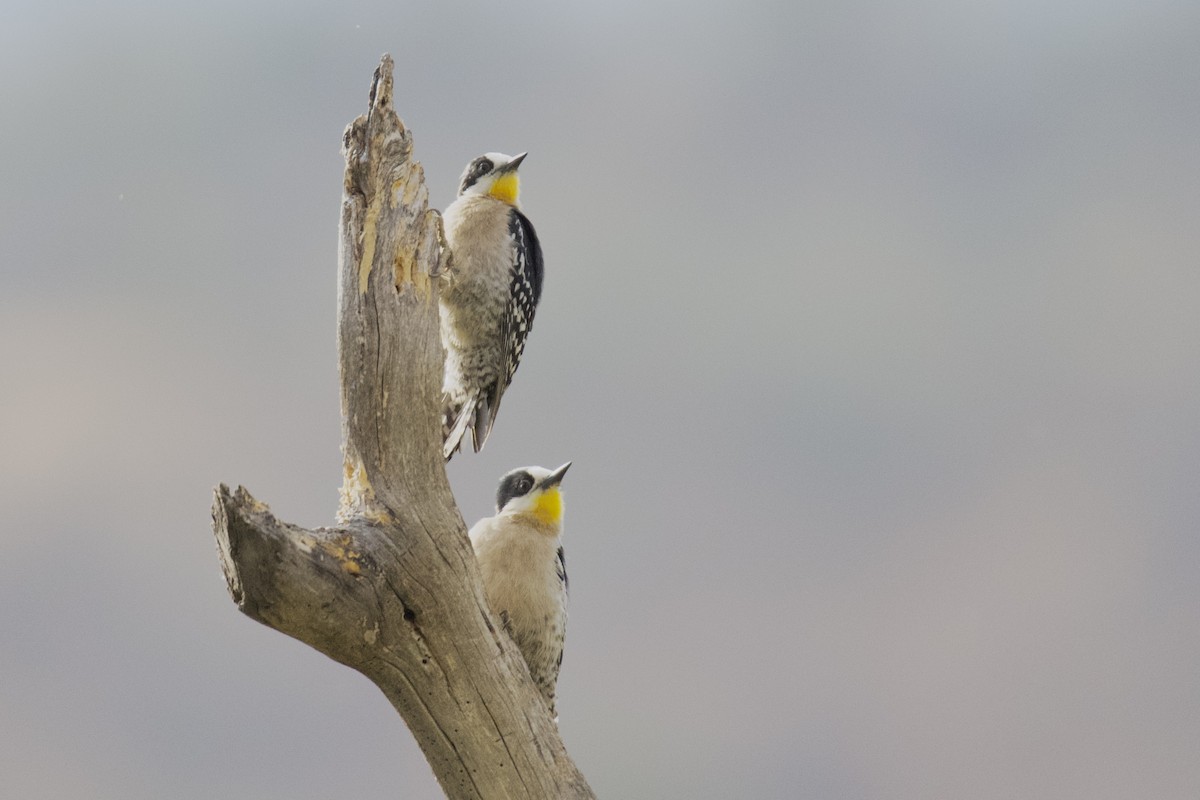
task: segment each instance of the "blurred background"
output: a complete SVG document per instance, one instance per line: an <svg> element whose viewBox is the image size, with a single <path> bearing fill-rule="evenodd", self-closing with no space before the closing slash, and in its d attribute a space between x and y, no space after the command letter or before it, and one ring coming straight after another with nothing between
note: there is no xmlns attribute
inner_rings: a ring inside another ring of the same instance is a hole
<svg viewBox="0 0 1200 800"><path fill-rule="evenodd" d="M243 483L285 520L312 527L333 522L341 471L334 329L342 129L364 109L380 53L396 57L396 107L411 130L436 208L450 203L463 165L479 152L527 152L522 201L542 237L549 271L534 333L487 450L455 459L449 471L468 524L490 512L497 477L512 467L570 461L566 541L574 592L559 702L566 745L598 793L605 798L1197 798L1200 788L1200 9L1194 2L640 3L56 3L15 0L0 15L0 765L5 796L28 798L438 798L439 788L402 721L366 679L239 614L226 593L209 525L212 486Z"/></svg>

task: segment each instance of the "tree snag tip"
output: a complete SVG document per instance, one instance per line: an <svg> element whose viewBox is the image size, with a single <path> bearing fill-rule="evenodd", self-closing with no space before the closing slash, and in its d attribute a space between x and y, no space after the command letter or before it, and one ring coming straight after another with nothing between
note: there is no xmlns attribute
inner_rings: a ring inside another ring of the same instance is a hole
<svg viewBox="0 0 1200 800"><path fill-rule="evenodd" d="M369 105L373 110L377 108L383 110L389 108L392 104L394 62L390 54L386 53L381 56L380 62L375 71L369 97Z"/></svg>

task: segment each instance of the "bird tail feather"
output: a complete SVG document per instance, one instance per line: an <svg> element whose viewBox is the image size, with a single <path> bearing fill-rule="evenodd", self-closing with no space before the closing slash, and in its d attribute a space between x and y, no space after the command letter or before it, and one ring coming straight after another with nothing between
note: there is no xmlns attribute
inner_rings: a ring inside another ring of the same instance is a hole
<svg viewBox="0 0 1200 800"><path fill-rule="evenodd" d="M490 433L493 421L490 405L486 403L476 403L474 420L471 426L474 451L480 452Z"/></svg>
<svg viewBox="0 0 1200 800"><path fill-rule="evenodd" d="M443 452L445 460L449 461L454 454L459 451L462 440L476 418L477 397L472 396L467 398L460 407L450 406L446 409L443 426L443 435L444 439ZM476 451L479 449L477 444Z"/></svg>

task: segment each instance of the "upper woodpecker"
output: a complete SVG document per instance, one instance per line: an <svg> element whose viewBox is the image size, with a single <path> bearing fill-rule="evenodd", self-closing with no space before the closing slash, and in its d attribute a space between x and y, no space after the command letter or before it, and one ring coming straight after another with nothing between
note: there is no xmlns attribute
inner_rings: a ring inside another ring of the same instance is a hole
<svg viewBox="0 0 1200 800"><path fill-rule="evenodd" d="M488 153L471 160L462 175L456 200L444 211L443 218L450 254L448 281L440 293L442 342L446 352L443 409L444 456L448 460L458 449L469 427L475 452L480 451L490 432L503 394L517 369L541 294L543 274L542 251L534 228L518 206L519 182L517 170L526 153L512 157L499 153Z"/></svg>
<svg viewBox="0 0 1200 800"><path fill-rule="evenodd" d="M513 470L502 477L497 494L497 515L479 520L469 533L480 568L487 602L524 657L532 677L554 716L556 684L561 664L565 632L568 583L561 541L563 506L560 484L570 465L570 461L553 471L534 466Z"/></svg>

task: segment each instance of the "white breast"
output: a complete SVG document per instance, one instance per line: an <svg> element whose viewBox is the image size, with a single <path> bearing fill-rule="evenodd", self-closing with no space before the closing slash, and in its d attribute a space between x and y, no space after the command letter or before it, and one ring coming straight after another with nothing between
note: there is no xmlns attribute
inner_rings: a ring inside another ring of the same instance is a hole
<svg viewBox="0 0 1200 800"><path fill-rule="evenodd" d="M506 610L512 623L524 627L544 624L546 615L557 617L565 611L566 591L557 573L557 551L560 545L559 537L519 523L514 517L499 516L482 520L471 530L470 535L483 575L484 586L491 606L498 614L500 609Z"/></svg>

